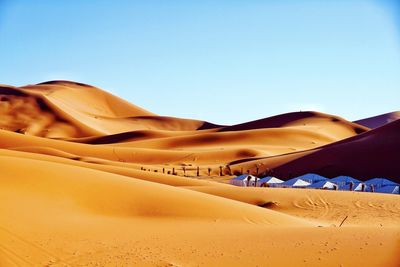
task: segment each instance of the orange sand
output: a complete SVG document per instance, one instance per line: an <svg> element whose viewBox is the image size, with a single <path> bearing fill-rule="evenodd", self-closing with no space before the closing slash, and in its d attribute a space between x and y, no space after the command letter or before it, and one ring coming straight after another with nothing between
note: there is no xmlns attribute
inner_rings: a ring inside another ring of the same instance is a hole
<svg viewBox="0 0 400 267"><path fill-rule="evenodd" d="M330 172L341 170L357 173L358 166L343 163L350 151L364 160L369 159L374 163L363 167L365 173L373 175L377 168L388 170L387 174L398 179L399 170L385 165L399 160L395 153L399 123L393 122L374 130L338 117L315 112L291 113L233 126L223 126L201 121L158 116L91 86L65 81L55 81L23 87L0 86L0 198L0 266L400 266L400 200L398 195L301 189L241 188L214 181L228 180L230 174L244 170L264 172L270 169L288 176L306 171L306 166L324 172L328 163L336 165ZM220 166L224 176L219 178ZM367 153L375 150L377 156ZM207 175L211 167L211 178ZM171 175L173 169L178 175Z"/></svg>

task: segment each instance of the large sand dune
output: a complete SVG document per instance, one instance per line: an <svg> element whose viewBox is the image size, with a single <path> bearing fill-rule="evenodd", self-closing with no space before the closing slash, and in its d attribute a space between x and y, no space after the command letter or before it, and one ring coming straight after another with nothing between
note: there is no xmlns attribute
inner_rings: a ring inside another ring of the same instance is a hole
<svg viewBox="0 0 400 267"><path fill-rule="evenodd" d="M275 174L284 176L289 175L298 175L309 172L319 173L328 177L333 177L341 175L349 175L363 180L367 180L374 177L385 177L393 179L395 181L400 182L400 156L399 158L400 144L399 136L400 130L400 119L365 133L340 141L317 148L306 151L257 160L249 160L251 161L238 164L250 169L253 165L258 164L265 168L272 168Z"/></svg>
<svg viewBox="0 0 400 267"><path fill-rule="evenodd" d="M203 121L159 116L131 104L96 87L67 81L53 81L35 85L17 87L2 85L0 91L0 266L399 266L400 238L400 196L371 193L262 188L240 188L217 182L228 179L232 173L244 171L259 172L272 171L285 177L315 170L327 175L345 174L366 177L381 175L399 179L399 120L373 130L336 116L314 112L295 112L231 126L218 125Z"/></svg>
<svg viewBox="0 0 400 267"><path fill-rule="evenodd" d="M99 135L120 133L135 130L155 129L160 130L195 130L205 128L212 128L217 126L202 121L190 120L157 116L150 112L129 103L98 88L83 84L65 81L55 81L26 86L19 88L1 85L0 92L2 96L2 116L7 116L7 121L2 123L1 127L11 130L26 133L24 134L56 138L94 136Z"/></svg>
<svg viewBox="0 0 400 267"><path fill-rule="evenodd" d="M400 111L395 111L397 112L392 112L379 115L368 118L362 119L355 121L355 123L362 125L366 127L372 128L376 128L382 126L386 124L400 119Z"/></svg>

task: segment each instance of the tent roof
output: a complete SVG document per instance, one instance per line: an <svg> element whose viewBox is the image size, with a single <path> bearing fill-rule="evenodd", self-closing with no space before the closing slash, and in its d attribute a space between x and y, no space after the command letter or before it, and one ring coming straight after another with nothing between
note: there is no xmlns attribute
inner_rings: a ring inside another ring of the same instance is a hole
<svg viewBox="0 0 400 267"><path fill-rule="evenodd" d="M320 181L315 183L314 183L309 186L311 188L321 188L325 187L332 188L337 185L329 181Z"/></svg>
<svg viewBox="0 0 400 267"><path fill-rule="evenodd" d="M293 178L289 180L282 183L282 185L293 186L307 186L311 184L311 183L308 182L298 178Z"/></svg>
<svg viewBox="0 0 400 267"><path fill-rule="evenodd" d="M325 177L314 173L308 173L303 175L297 177L297 178L314 183L320 181L325 181L329 179Z"/></svg>
<svg viewBox="0 0 400 267"><path fill-rule="evenodd" d="M260 183L265 183L263 182L270 183L283 183L283 180L281 180L275 177L271 176L267 176L267 177L262 178L259 180L257 181Z"/></svg>
<svg viewBox="0 0 400 267"><path fill-rule="evenodd" d="M356 183L360 183L361 181L349 176L338 176L329 180L332 182L344 182L349 183L351 182Z"/></svg>
<svg viewBox="0 0 400 267"><path fill-rule="evenodd" d="M397 185L389 185L376 189L375 193L376 192L383 193L394 193L399 194L399 186Z"/></svg>
<svg viewBox="0 0 400 267"><path fill-rule="evenodd" d="M370 184L375 185L399 185L399 184L395 182L385 178L374 178L369 180L368 179L365 183L368 185L372 185Z"/></svg>
<svg viewBox="0 0 400 267"><path fill-rule="evenodd" d="M243 174L241 175L240 175L236 177L231 179L232 180L243 180L248 179L246 178L250 176L252 178L250 179L255 179L256 177L252 175L247 174Z"/></svg>
<svg viewBox="0 0 400 267"><path fill-rule="evenodd" d="M350 190L350 183L346 183L345 185L339 185L339 190ZM354 184L352 189L354 190L360 186L361 186L362 183L360 182L353 182Z"/></svg>
<svg viewBox="0 0 400 267"><path fill-rule="evenodd" d="M303 179L299 179L293 184L291 185L293 186L302 187L306 187L310 185L312 183L302 180Z"/></svg>

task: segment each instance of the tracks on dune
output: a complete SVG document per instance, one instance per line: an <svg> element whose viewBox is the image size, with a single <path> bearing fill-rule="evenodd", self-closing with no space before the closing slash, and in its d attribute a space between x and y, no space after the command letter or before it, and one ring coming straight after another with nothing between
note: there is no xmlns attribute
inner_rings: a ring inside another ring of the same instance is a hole
<svg viewBox="0 0 400 267"><path fill-rule="evenodd" d="M299 199L297 199L292 202L293 206L302 210L310 210L310 216L317 219L323 219L327 218L330 213L332 213L333 208L331 204L323 199L320 195L317 195L317 196L313 198L313 197L307 194L305 198Z"/></svg>
<svg viewBox="0 0 400 267"><path fill-rule="evenodd" d="M1 226L0 227L0 257L2 260L0 263L4 262L4 261L12 263L16 266L51 266L55 265L60 266L72 266L68 263L55 255L49 251L34 243L12 232Z"/></svg>
<svg viewBox="0 0 400 267"><path fill-rule="evenodd" d="M393 213L399 214L400 212L400 202L397 202L399 203L393 205L389 205L389 203L373 201L368 201L367 203L363 203L359 200L358 200L354 202L354 205L358 208L363 209L367 209L384 210Z"/></svg>
<svg viewBox="0 0 400 267"><path fill-rule="evenodd" d="M314 219L319 219L329 221L336 225L346 216L348 216L350 221L354 222L358 221L359 222L365 221L373 225L381 225L387 222L391 221L394 217L400 220L400 202L395 203L391 202L380 201L379 199L372 199L366 198L350 200L347 202L339 199L327 198L320 194L311 195L306 193L305 197L296 199L292 201L293 207L297 208L296 214Z"/></svg>

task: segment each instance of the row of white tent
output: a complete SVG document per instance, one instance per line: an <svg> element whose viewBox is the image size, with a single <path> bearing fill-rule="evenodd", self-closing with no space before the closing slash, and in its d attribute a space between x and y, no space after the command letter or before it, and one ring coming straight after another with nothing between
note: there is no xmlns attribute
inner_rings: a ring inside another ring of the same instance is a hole
<svg viewBox="0 0 400 267"><path fill-rule="evenodd" d="M285 181L272 176L268 176L263 178L259 178L253 175L245 174L236 177L230 180L230 184L238 186L261 187L265 186L272 187L310 188L334 190L361 191L370 192L375 192L396 194L400 194L400 184L397 183L385 178L376 178L370 179L364 182L361 181L349 176L340 176L330 179L317 174L309 173L292 179Z"/></svg>

